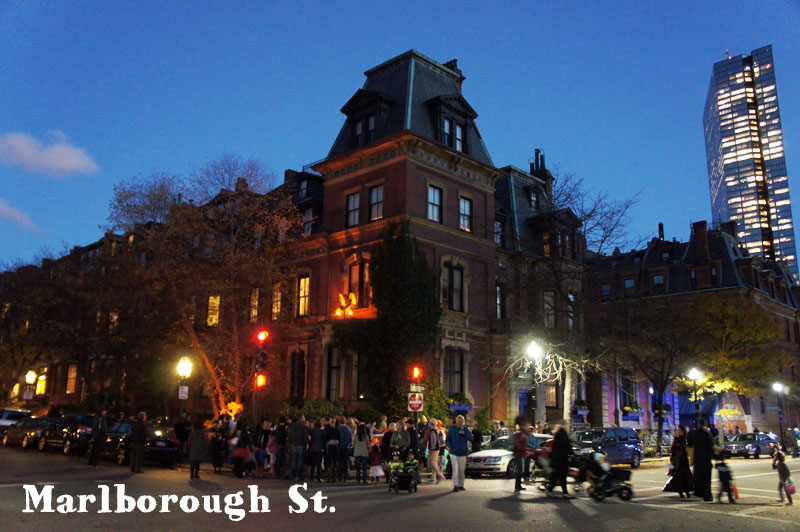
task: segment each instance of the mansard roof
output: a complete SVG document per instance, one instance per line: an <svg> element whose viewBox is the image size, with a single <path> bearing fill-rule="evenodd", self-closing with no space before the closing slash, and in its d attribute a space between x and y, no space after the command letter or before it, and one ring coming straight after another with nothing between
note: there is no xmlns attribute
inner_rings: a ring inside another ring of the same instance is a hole
<svg viewBox="0 0 800 532"><path fill-rule="evenodd" d="M358 114L369 112L372 106L379 107L381 116L375 128L373 141L406 130L438 143L438 114L437 107L441 106L454 115L463 118L466 131L465 152L467 156L487 165L494 166L474 121L478 115L461 94L461 85L465 78L453 60L443 65L414 50L410 50L365 72L367 79L363 87L354 94L341 110L347 117L328 155L328 159L344 154L356 148L353 142L352 123L364 117Z"/></svg>

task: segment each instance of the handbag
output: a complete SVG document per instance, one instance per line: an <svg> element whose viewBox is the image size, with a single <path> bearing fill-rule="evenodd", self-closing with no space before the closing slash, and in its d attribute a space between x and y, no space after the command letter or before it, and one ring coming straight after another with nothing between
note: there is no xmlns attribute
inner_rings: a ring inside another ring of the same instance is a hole
<svg viewBox="0 0 800 532"><path fill-rule="evenodd" d="M232 454L233 458L240 458L244 460L249 460L251 456L251 450L246 447L236 447Z"/></svg>
<svg viewBox="0 0 800 532"><path fill-rule="evenodd" d="M795 494L796 489L792 478L790 476L783 487L788 495L792 495Z"/></svg>

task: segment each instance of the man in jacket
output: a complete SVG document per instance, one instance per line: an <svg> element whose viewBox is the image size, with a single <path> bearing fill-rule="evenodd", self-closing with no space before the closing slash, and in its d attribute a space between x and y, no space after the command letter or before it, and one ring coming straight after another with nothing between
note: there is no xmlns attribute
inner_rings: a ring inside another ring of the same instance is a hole
<svg viewBox="0 0 800 532"><path fill-rule="evenodd" d="M461 491L465 490L464 486L466 459L468 452L468 442L473 440L472 433L464 426L465 420L462 415L457 415L455 425L451 426L447 433L446 442L446 446L450 453L451 461L453 484L453 491Z"/></svg>
<svg viewBox="0 0 800 532"><path fill-rule="evenodd" d="M520 430L515 434L513 452L514 460L516 464L515 471L515 491L521 491L526 489L522 485L523 464L530 451L529 442L529 422L524 418L520 417L517 421Z"/></svg>
<svg viewBox="0 0 800 532"><path fill-rule="evenodd" d="M148 428L146 421L146 413L142 411L138 413L137 420L133 422L130 438L131 447L130 460L131 471L134 473L142 473L141 467L144 457L145 444L146 444Z"/></svg>
<svg viewBox="0 0 800 532"><path fill-rule="evenodd" d="M348 477L348 463L351 450L353 446L353 434L351 429L347 423L341 422L337 428L339 432L340 442L338 453L338 480L341 482L346 482Z"/></svg>
<svg viewBox="0 0 800 532"><path fill-rule="evenodd" d="M711 492L712 462L714 455L714 443L708 429L707 420L701 419L697 429L694 433L693 443L694 449L694 469L695 493L698 497L702 497L706 501L714 501Z"/></svg>
<svg viewBox="0 0 800 532"><path fill-rule="evenodd" d="M303 414L298 417L295 417L293 422L290 427L289 442L291 446L291 473L294 480L302 480L305 461L306 448L308 444L309 434L308 428L305 425L305 418Z"/></svg>
<svg viewBox="0 0 800 532"><path fill-rule="evenodd" d="M91 449L88 460L89 465L94 467L98 466L108 432L107 418L106 420L107 412L106 407L101 407L97 415L96 414L93 421Z"/></svg>
<svg viewBox="0 0 800 532"><path fill-rule="evenodd" d="M275 455L275 463L274 468L275 478L282 478L282 470L284 463L284 453L287 440L287 434L284 417L280 417L273 434L275 437L276 450Z"/></svg>

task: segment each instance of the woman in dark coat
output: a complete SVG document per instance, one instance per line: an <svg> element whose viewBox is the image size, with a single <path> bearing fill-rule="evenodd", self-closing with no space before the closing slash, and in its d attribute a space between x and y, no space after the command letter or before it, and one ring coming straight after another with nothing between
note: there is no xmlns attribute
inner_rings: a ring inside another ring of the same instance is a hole
<svg viewBox="0 0 800 532"><path fill-rule="evenodd" d="M671 447L670 460L671 466L670 477L662 490L666 492L678 492L681 498L685 497L690 498L691 492L694 488L694 479L689 464L689 459L686 447L686 431L684 426L680 425L676 428L676 433Z"/></svg>
<svg viewBox="0 0 800 532"><path fill-rule="evenodd" d="M206 459L207 436L201 421L196 421L192 430L189 434L187 440L187 445L190 463L190 479L199 479L199 464Z"/></svg>
<svg viewBox="0 0 800 532"><path fill-rule="evenodd" d="M706 420L701 419L699 426L694 435L694 456L693 460L694 464L695 495L704 499L704 501L714 501L711 492L712 460L714 457L714 443L710 434L707 429L708 425Z"/></svg>

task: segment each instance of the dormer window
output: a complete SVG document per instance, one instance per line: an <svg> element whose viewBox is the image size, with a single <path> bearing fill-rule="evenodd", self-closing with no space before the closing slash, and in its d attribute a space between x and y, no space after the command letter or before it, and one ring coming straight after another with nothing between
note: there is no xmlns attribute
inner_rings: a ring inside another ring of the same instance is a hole
<svg viewBox="0 0 800 532"><path fill-rule="evenodd" d="M355 123L355 145L360 146L368 143L372 141L374 137L375 123L375 115L373 114L366 118L359 120Z"/></svg>
<svg viewBox="0 0 800 532"><path fill-rule="evenodd" d="M442 129L442 143L446 145L446 146L450 146L451 139L452 123L452 119L444 119Z"/></svg>
<svg viewBox="0 0 800 532"><path fill-rule="evenodd" d="M463 152L463 128L460 124L456 124L455 127L455 146L454 146L457 151Z"/></svg>
<svg viewBox="0 0 800 532"><path fill-rule="evenodd" d="M308 188L308 181L303 179L300 183L299 188L299 198L304 198L307 196Z"/></svg>

